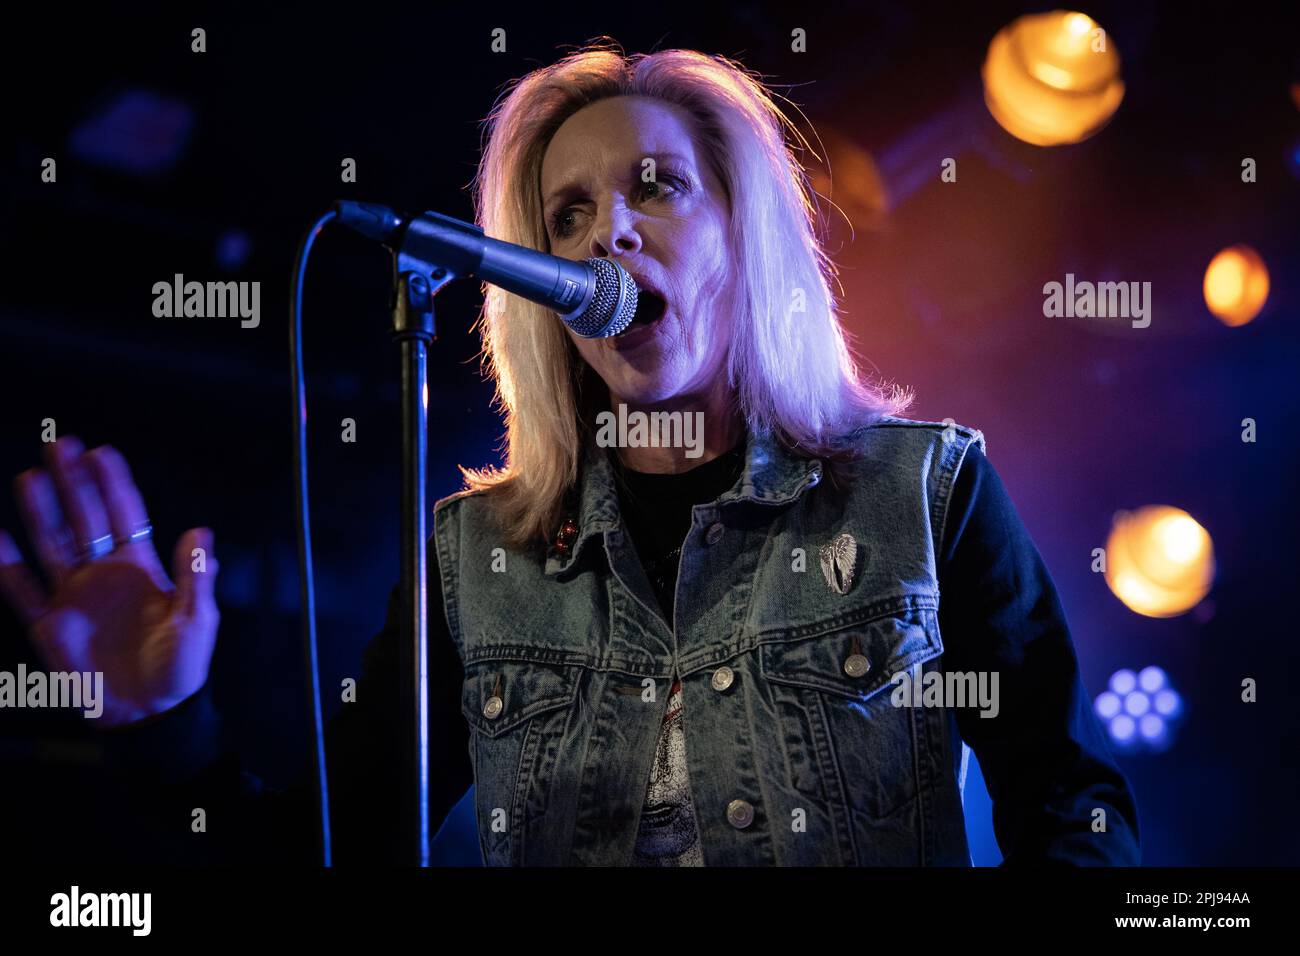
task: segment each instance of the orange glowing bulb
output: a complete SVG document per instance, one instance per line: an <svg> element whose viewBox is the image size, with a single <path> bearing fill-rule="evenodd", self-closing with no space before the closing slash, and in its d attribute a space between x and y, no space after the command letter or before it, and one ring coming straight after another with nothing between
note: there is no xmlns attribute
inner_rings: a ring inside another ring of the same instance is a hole
<svg viewBox="0 0 1300 956"><path fill-rule="evenodd" d="M1161 618L1179 615L1196 606L1209 591L1214 575L1213 546L1208 532L1186 512L1170 506L1149 506L1132 513L1124 512L1117 515L1107 542L1105 579L1112 592L1130 609L1145 616Z"/></svg>
<svg viewBox="0 0 1300 956"><path fill-rule="evenodd" d="M1124 95L1118 54L1108 42L1104 29L1084 13L1058 11L1022 16L998 32L991 43L982 71L986 103L995 120L1012 135L1033 145L1055 145L1083 141L1101 129L1117 109Z"/></svg>
<svg viewBox="0 0 1300 956"><path fill-rule="evenodd" d="M1268 270L1261 257L1249 246L1237 245L1222 250L1211 261L1205 272L1203 287L1206 304L1210 311L1226 325L1234 327L1246 324L1257 316L1265 304L1270 286Z"/></svg>

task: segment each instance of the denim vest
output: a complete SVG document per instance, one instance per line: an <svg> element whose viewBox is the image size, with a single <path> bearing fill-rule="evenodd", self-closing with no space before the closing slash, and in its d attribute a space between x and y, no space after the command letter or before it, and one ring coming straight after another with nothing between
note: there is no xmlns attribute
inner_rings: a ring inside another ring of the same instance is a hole
<svg viewBox="0 0 1300 956"><path fill-rule="evenodd" d="M892 675L909 669L914 679L940 667L937 564L953 480L971 442L984 442L981 432L961 426L888 417L849 436L866 453L856 481L838 490L822 480L822 462L792 456L770 437L749 435L742 478L717 501L693 508L693 522L681 551L673 626L667 625L620 517L610 461L601 450L583 460L572 518L579 530L566 554L501 551L482 492L461 492L436 503L434 528L447 622L465 671L461 705L468 725L481 849L488 865L624 865L630 862L672 676L680 675L690 787L706 865L970 865L962 808L966 753L951 709L891 705ZM845 531L856 540L856 566L848 589L838 594L823 573L818 551Z"/></svg>

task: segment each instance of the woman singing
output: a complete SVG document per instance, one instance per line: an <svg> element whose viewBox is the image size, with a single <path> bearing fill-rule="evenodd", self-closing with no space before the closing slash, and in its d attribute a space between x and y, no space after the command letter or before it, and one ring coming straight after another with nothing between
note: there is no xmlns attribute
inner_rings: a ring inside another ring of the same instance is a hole
<svg viewBox="0 0 1300 956"><path fill-rule="evenodd" d="M1136 807L1088 705L1066 619L1047 570L972 428L900 418L911 396L864 380L847 348L794 128L761 82L731 61L681 49L629 57L600 44L520 79L493 108L474 191L477 221L489 235L574 260L611 257L645 290L634 327L618 338L581 339L544 308L489 288L481 322L485 357L507 425L505 468L465 472L465 489L437 503L430 546L431 818L437 824L473 783L482 856L489 865L970 865L961 801L970 746L978 756L992 796L996 834L1007 863L1135 864L1139 858ZM311 777L283 794L257 786L222 750L206 676L216 636L215 563L192 571L191 549L212 546L208 529L191 529L176 546L174 586L149 541L146 511L120 454L62 439L17 482L20 505L51 591L36 584L9 537L0 534L0 582L50 669L104 671L106 757L147 788L162 817L186 827L190 806L238 817L218 856L311 856ZM336 859L399 859L403 740L395 590L386 627L370 644L355 702L345 704L327 734Z"/></svg>

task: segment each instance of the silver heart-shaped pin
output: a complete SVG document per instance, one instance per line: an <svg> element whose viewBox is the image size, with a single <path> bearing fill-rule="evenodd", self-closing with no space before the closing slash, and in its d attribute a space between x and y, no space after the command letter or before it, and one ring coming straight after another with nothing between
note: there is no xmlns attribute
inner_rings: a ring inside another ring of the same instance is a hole
<svg viewBox="0 0 1300 956"><path fill-rule="evenodd" d="M819 553L821 567L828 584L836 593L845 594L851 589L857 558L857 544L853 536L845 532L840 534L830 543L821 547Z"/></svg>

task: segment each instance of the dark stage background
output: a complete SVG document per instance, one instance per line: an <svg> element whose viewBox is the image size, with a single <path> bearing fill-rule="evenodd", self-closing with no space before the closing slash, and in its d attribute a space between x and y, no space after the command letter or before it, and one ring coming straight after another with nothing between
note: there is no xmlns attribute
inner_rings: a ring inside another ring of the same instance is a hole
<svg viewBox="0 0 1300 956"><path fill-rule="evenodd" d="M832 215L830 246L841 268L847 322L862 360L919 395L908 416L976 426L1055 577L1092 696L1121 668L1162 667L1188 706L1169 749L1119 757L1138 794L1146 864L1297 864L1300 733L1296 712L1297 356L1300 112L1296 20L1252 7L1101 3L1086 7L1119 49L1127 94L1109 126L1082 144L1044 148L1016 141L993 122L982 102L980 67L993 34L1032 6L996 2L955 6L769 3L537 7L527 12L470 4L386 12L364 3L334 14L311 8L56 14L8 26L0 247L0 400L5 411L0 469L9 479L37 461L42 418L93 446L109 442L125 453L148 503L165 566L178 533L195 525L215 528L223 622L212 675L218 701L250 771L283 786L310 752L299 637L286 327L290 263L301 232L338 197L473 217L466 190L478 157L479 125L503 84L592 37L610 34L632 52L681 46L739 57L801 106L831 152L835 199L850 220ZM329 229L316 247L306 288L305 323L313 525L326 715L340 708L336 687L356 672L397 576L399 464L396 351L387 338L387 256L358 237ZM1194 611L1169 619L1142 618L1123 605L1090 566L1117 512L1156 502L1185 508L1212 534L1218 570L1212 591ZM440 338L430 358L430 500L458 489L457 465L497 463L502 429L478 372L477 287L463 283L438 296ZM0 713L9 759L6 824L35 833L65 826L64 724ZM1043 317L1043 285L1066 275L1152 282L1152 326ZM1200 279L1212 255L1236 242L1253 245L1268 265L1273 287L1261 315L1232 329L1207 312ZM174 276L262 282L261 323L154 318L151 286ZM479 862L468 801L463 801L438 839L438 862ZM977 864L999 861L979 774L968 784L969 825ZM33 660L7 607L0 622L0 670ZM11 494L4 495L0 519L30 556ZM41 182L41 159L58 158L58 183ZM942 158L958 160L958 182L939 181ZM191 53L190 30L207 29L207 53ZM1242 183L1242 157L1258 160L1258 182ZM1258 680L1258 703L1241 702L1242 679ZM792 28L807 29L808 52L791 52ZM490 52L493 28L507 30L507 53ZM339 181L343 158L356 159L357 183ZM356 419L357 442L340 442L342 418ZM1245 417L1259 423L1256 443L1240 440Z"/></svg>

